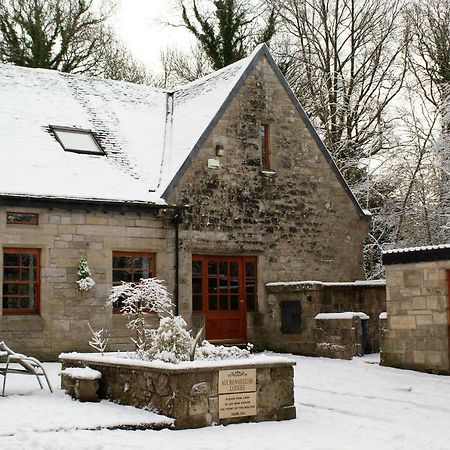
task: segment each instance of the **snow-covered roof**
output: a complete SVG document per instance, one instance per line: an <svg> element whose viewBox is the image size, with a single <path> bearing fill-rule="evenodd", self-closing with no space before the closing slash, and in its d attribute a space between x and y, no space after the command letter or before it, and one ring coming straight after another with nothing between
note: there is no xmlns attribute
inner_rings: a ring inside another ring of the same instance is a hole
<svg viewBox="0 0 450 450"><path fill-rule="evenodd" d="M263 54L267 59L321 151L361 217L368 218L367 212L363 211L275 62L265 44L260 44L248 57L198 80L169 91L136 84L68 74L50 70L26 68L0 64L0 164L3 169L0 179L0 196L85 201L127 202L134 204L166 204L165 200L237 91ZM63 150L53 131L58 126L90 131L106 155L81 154Z"/></svg>
<svg viewBox="0 0 450 450"><path fill-rule="evenodd" d="M47 198L118 201L163 204L162 194L179 170L217 113L253 57L260 50L259 46L251 56L199 80L178 88L173 92L135 84L68 74L50 70L26 68L0 64L0 165L3 169L0 179L0 195ZM50 126L91 130L107 156L79 154L63 150Z"/></svg>
<svg viewBox="0 0 450 450"><path fill-rule="evenodd" d="M420 262L430 262L443 260L450 261L450 244L442 244L438 245L434 245L413 247L396 249L386 250L382 252L382 260L384 265L404 264Z"/></svg>
<svg viewBox="0 0 450 450"><path fill-rule="evenodd" d="M404 248L385 250L382 253L383 255L388 254L392 254L403 253L420 251L433 250L446 249L450 249L450 244L438 244L440 245L435 245L423 246Z"/></svg>

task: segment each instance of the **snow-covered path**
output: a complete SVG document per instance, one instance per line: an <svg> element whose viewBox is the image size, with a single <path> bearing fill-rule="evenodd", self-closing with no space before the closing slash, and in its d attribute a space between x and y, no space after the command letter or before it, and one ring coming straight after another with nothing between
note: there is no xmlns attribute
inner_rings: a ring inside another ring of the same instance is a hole
<svg viewBox="0 0 450 450"><path fill-rule="evenodd" d="M30 396L0 398L0 449L134 449L138 448L189 449L231 449L235 450L258 449L300 449L304 450L347 449L362 449L367 450L392 449L419 450L450 449L450 377L432 375L381 367L377 363L378 354L347 361L292 356L296 361L295 393L298 419L292 421L212 427L195 430L171 431L121 431L99 430L95 431L69 430L83 427L87 422L100 424L113 421L121 417L130 420L131 416L123 414L140 414L134 411L118 410L119 406L104 403L93 405L91 411L71 415L69 421L63 409L59 412L47 409L40 417L33 416L35 409L30 408L35 398L44 403L49 394L36 393ZM59 416L64 421L58 432L45 431L44 423L56 423ZM52 364L53 384L57 385L56 366ZM33 380L21 376L34 389ZM29 397L30 407L20 403ZM7 422L10 433L2 433ZM60 400L65 401L64 397L59 393ZM5 400L11 401L10 406ZM89 418L82 415L89 414Z"/></svg>

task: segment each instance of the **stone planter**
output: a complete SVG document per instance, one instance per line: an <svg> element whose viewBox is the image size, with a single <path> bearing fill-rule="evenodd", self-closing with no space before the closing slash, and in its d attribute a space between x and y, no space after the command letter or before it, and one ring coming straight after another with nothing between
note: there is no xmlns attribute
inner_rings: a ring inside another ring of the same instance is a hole
<svg viewBox="0 0 450 450"><path fill-rule="evenodd" d="M71 397L83 402L98 402L99 400L97 393L99 386L99 380L101 377L101 373L85 366L84 368L76 368L72 369L70 368L62 370L61 375L61 386Z"/></svg>
<svg viewBox="0 0 450 450"><path fill-rule="evenodd" d="M109 355L71 353L59 355L63 368L88 366L102 373L99 383L98 396L126 405L148 408L166 416L175 418L175 427L180 429L201 427L216 424L224 424L244 422L294 419L296 415L294 403L293 362L287 358L258 355L245 359L237 360L202 362L187 362L176 365L156 361L152 362L142 361Z"/></svg>

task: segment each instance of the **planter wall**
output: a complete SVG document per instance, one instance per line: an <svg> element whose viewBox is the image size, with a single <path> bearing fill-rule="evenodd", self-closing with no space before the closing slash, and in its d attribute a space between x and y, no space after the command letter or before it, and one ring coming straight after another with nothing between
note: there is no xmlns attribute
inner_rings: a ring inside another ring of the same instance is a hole
<svg viewBox="0 0 450 450"><path fill-rule="evenodd" d="M294 403L293 362L286 358L274 357L252 357L248 359L202 363L200 366L193 363L183 363L179 365L138 361L129 359L88 354L64 354L59 356L64 368L88 366L103 373L99 383L98 396L122 404L151 409L161 414L175 418L175 428L194 428L217 424L223 424L244 422L294 419L296 415ZM255 385L236 386L238 392L227 394L219 393L219 375L221 371L230 371L231 375L247 373L254 374ZM234 410L231 406L229 417L224 417L224 402L232 403L234 398L239 405ZM218 409L221 401L221 413ZM245 403L250 407L245 410Z"/></svg>

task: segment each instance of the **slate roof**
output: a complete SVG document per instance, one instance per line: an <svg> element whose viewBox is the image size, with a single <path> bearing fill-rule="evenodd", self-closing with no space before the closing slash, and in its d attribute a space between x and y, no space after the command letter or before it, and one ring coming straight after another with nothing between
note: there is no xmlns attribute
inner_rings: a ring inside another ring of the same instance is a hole
<svg viewBox="0 0 450 450"><path fill-rule="evenodd" d="M257 47L248 57L198 80L170 91L129 83L68 74L50 70L26 68L0 64L0 166L3 170L0 179L0 197L80 200L164 205L166 197L218 120L224 110L261 56L266 56L323 153L331 165L361 216L365 215L272 58L265 44ZM50 125L91 130L107 156L79 154L64 151L53 134Z"/></svg>
<svg viewBox="0 0 450 450"><path fill-rule="evenodd" d="M386 250L382 252L382 261L384 265L406 264L410 263L427 262L446 260L450 260L450 244L440 244L438 245L434 245L414 247Z"/></svg>

